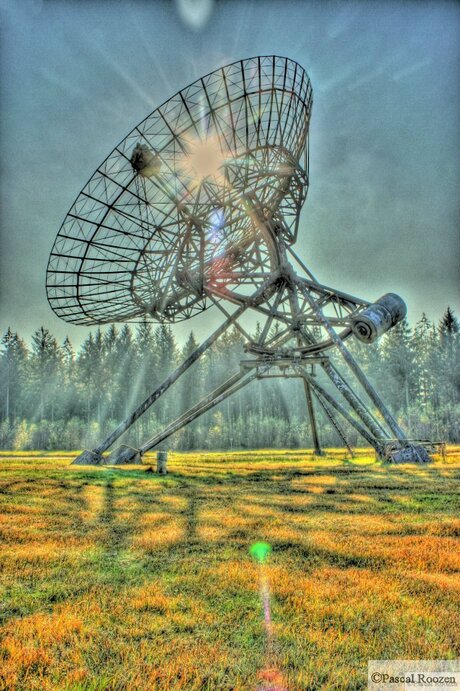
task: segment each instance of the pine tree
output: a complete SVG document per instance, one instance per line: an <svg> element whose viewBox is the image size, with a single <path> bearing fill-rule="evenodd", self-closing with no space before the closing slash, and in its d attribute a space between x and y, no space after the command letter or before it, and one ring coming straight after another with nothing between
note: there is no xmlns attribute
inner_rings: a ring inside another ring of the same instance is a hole
<svg viewBox="0 0 460 691"><path fill-rule="evenodd" d="M118 331L113 323L111 324L104 335L104 381L106 382L105 389L105 397L106 415L107 419L114 420L116 416L116 405L117 397L116 384L119 368L117 344L118 336Z"/></svg>
<svg viewBox="0 0 460 691"><path fill-rule="evenodd" d="M115 350L116 364L118 369L115 379L115 389L117 398L116 407L118 418L122 419L127 416L132 408L139 400L139 377L137 377L135 356L136 356L133 334L129 325L125 324L122 328L117 338Z"/></svg>
<svg viewBox="0 0 460 691"><path fill-rule="evenodd" d="M162 323L156 330L154 335L158 359L158 369L161 380L162 380L169 374L176 364L178 354L176 341L170 326Z"/></svg>
<svg viewBox="0 0 460 691"><path fill-rule="evenodd" d="M68 337L60 347L55 338L43 327L34 333L30 353L17 334L8 328L0 343L0 443L3 447L52 448L76 447L88 429L96 441L106 433L97 428L111 417L110 428L166 378L182 359L198 346L194 334L190 333L179 354L174 336L168 324L154 330L146 320L137 327L135 337L127 324L119 331L111 325L103 336L100 330L90 333L76 355ZM453 310L448 307L435 327L423 314L412 333L406 322L397 325L376 344L367 346L350 339L347 344L392 411L400 416L402 426L415 437L460 442L460 323ZM304 445L308 428L305 400L300 382L294 379L257 381L209 412L169 442L184 448L198 447L221 448ZM232 328L180 378L176 385L136 424L127 443L135 443L137 434L143 439L157 431L157 414L164 424L175 417L238 370L240 360L245 358L242 338L237 329ZM333 431L325 417L318 414L322 443L336 442ZM337 357L331 349L330 357Z"/></svg>
<svg viewBox="0 0 460 691"><path fill-rule="evenodd" d="M415 362L417 369L420 402L422 406L427 407L434 391L435 385L433 367L433 356L436 351L437 339L436 331L433 324L429 320L424 312L421 318L416 324L412 340L415 356Z"/></svg>
<svg viewBox="0 0 460 691"><path fill-rule="evenodd" d="M135 367L138 373L139 381L138 393L141 401L146 399L158 384L158 357L153 329L151 323L144 319L138 326L136 330L135 347ZM154 410L148 410L140 419L139 424L139 439L145 439L146 435L152 433L155 425L155 415Z"/></svg>
<svg viewBox="0 0 460 691"><path fill-rule="evenodd" d="M83 394L85 402L85 411L87 423L96 418L100 418L100 407L102 378L104 355L104 348L100 332L100 329L94 337L91 331L83 343L77 361L79 386Z"/></svg>
<svg viewBox="0 0 460 691"><path fill-rule="evenodd" d="M0 357L0 393L2 404L2 410L1 417L9 422L20 414L21 410L20 407L25 381L25 370L27 359L27 349L21 338L8 327L7 331L1 340L2 350Z"/></svg>
<svg viewBox="0 0 460 691"><path fill-rule="evenodd" d="M451 308L448 306L443 316L440 321L439 326L439 331L443 339L447 339L454 338L460 331L460 322L455 316Z"/></svg>
<svg viewBox="0 0 460 691"><path fill-rule="evenodd" d="M438 391L437 400L442 416L444 425L443 433L446 438L458 439L460 435L460 324L452 309L448 306L439 323L439 343L437 363L437 387Z"/></svg>
<svg viewBox="0 0 460 691"><path fill-rule="evenodd" d="M75 362L75 352L71 342L67 335L61 347L63 362L66 366L72 367Z"/></svg>
<svg viewBox="0 0 460 691"><path fill-rule="evenodd" d="M162 323L155 331L154 335L155 343L155 348L157 355L158 381L163 382L166 378L176 367L178 358L178 353L176 341L170 326ZM163 424L169 417L173 417L178 410L177 402L173 392L169 392L161 399L161 403L156 409L158 412L158 417Z"/></svg>
<svg viewBox="0 0 460 691"><path fill-rule="evenodd" d="M417 381L414 351L412 345L412 334L406 319L393 327L384 337L380 346L381 364L380 370L386 375L381 378L380 389L382 396L389 405L395 415L404 410L405 420L403 424L407 427L409 434L411 434L411 407L417 396Z"/></svg>
<svg viewBox="0 0 460 691"><path fill-rule="evenodd" d="M50 429L46 421L55 422L55 410L59 411L56 398L56 394L61 380L62 358L62 353L55 337L44 327L40 327L32 336L32 351L29 363L31 399L35 411L33 417L39 420L39 432L33 444L37 448L48 448L50 441L49 435Z"/></svg>
<svg viewBox="0 0 460 691"><path fill-rule="evenodd" d="M156 344L152 326L150 323L145 320L138 325L136 332L135 344L136 358L136 366L142 373L142 380L143 384L142 389L143 398L147 397L154 387L158 378L157 369L158 371L158 355L156 351Z"/></svg>
<svg viewBox="0 0 460 691"><path fill-rule="evenodd" d="M62 360L61 365L61 385L56 393L59 403L59 408L61 415L66 421L71 417L79 414L79 400L77 388L77 378L75 352L69 337L67 335L61 347Z"/></svg>
<svg viewBox="0 0 460 691"><path fill-rule="evenodd" d="M203 372L203 362L198 360L185 372L181 379L181 383L179 391L179 399L183 408L184 412L190 408L200 400L202 392ZM195 423L192 423L185 428L182 437L182 444L183 448L188 449L195 448L198 439L200 421ZM189 357L198 345L192 330L182 350L181 354L183 359Z"/></svg>

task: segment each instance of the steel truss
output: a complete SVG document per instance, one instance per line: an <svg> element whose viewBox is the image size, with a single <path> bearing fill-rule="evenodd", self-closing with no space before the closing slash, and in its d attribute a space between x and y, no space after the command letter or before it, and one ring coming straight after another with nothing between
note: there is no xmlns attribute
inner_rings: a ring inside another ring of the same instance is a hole
<svg viewBox="0 0 460 691"><path fill-rule="evenodd" d="M369 343L403 318L406 308L399 297L389 293L374 304L320 284L291 248L297 238L300 214L309 186L309 127L313 98L310 80L304 69L292 59L270 55L240 60L209 73L175 94L135 127L114 149L84 186L63 222L50 255L47 274L47 294L52 309L64 320L83 325L145 320L177 322L215 305L225 320L164 382L95 449L82 453L76 463L126 462L143 454L253 380L272 376L299 377L303 382L315 453L322 453L316 422L316 409L325 414L347 446L347 426L352 426L382 457L389 455L395 460L428 460L423 446L409 441L345 345L352 333ZM121 446L106 457L102 455L233 325L243 334L247 355L238 372L136 450ZM246 313L254 312L263 326L256 340L244 328ZM331 348L342 358L341 369L329 353Z"/></svg>
<svg viewBox="0 0 460 691"><path fill-rule="evenodd" d="M322 453L316 421L315 403L327 417L348 449L352 453L346 429L351 427L374 449L378 457L399 460L425 461L430 459L422 443L409 441L345 344L351 333L350 318L369 303L313 282L295 272L280 242L283 262L253 295L241 301L232 314L226 311L218 300L216 304L225 312L226 321L194 351L108 438L92 451L85 451L76 459L76 463L100 463L115 464L132 462L165 441L172 435L254 380L272 377L297 377L303 382L315 453ZM245 337L245 349L248 355L240 364L240 369L214 390L136 449L122 445L106 456L102 455L110 446L204 354L231 325L237 327ZM258 339L252 338L241 324L242 319L251 310L264 317ZM329 351L332 347L341 355L342 365L340 369ZM207 294L210 300L216 300L216 288L210 287ZM322 340L315 338L315 329L319 323L323 328L316 333Z"/></svg>
<svg viewBox="0 0 460 691"><path fill-rule="evenodd" d="M53 311L68 322L88 325L125 321L138 322L145 319L174 322L190 318L211 305L202 283L223 287L235 296L251 294L269 277L277 263L277 248L248 210L254 198L270 213L283 218L286 242L293 244L297 237L300 211L308 190L308 132L312 103L312 87L306 71L294 61L280 56L260 56L225 65L187 86L146 117L114 149L84 186L63 222L51 251L47 273L47 296Z"/></svg>

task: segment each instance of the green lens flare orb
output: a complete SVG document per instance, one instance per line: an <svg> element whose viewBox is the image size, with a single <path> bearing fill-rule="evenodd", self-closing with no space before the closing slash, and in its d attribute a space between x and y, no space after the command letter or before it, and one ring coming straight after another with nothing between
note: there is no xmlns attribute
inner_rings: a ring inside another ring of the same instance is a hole
<svg viewBox="0 0 460 691"><path fill-rule="evenodd" d="M261 564L265 562L272 550L271 545L265 542L256 542L251 546L249 551L251 555L257 562Z"/></svg>

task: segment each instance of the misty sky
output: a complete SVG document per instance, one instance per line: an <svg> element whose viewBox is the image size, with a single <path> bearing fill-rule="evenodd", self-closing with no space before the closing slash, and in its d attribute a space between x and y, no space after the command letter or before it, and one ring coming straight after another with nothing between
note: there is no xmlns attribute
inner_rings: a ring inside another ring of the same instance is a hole
<svg viewBox="0 0 460 691"><path fill-rule="evenodd" d="M58 320L47 304L44 277L49 253L63 218L83 185L112 148L144 117L167 98L203 74L229 62L259 54L279 54L296 60L307 70L313 85L314 102L311 128L310 191L303 213L297 250L321 282L372 300L391 290L404 296L413 324L424 310L432 320L438 320L448 303L460 313L459 265L460 113L460 4L451 2L310 2L306 0L218 0L145 1L1 0L1 250L0 327L3 334L9 324L29 341L31 333L43 323L61 340L67 335L78 345L89 331ZM210 314L179 326L178 336L193 328L198 338L221 318Z"/></svg>

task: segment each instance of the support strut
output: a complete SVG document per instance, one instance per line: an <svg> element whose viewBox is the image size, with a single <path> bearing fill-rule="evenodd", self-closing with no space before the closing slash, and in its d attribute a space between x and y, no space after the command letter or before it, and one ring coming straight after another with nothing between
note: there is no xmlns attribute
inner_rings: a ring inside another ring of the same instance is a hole
<svg viewBox="0 0 460 691"><path fill-rule="evenodd" d="M277 226L269 228L278 245L280 263L261 287L249 296L240 298L223 287L204 286L205 294L223 311L225 322L199 346L95 449L83 452L74 462L79 464L132 462L242 388L255 379L260 378L273 367L278 367L282 376L302 376L315 454L322 455L314 404L319 405L352 455L353 451L333 412L338 413L350 425L374 448L380 457L391 457L393 461L421 460L422 448L410 443L352 355L343 342L352 333L344 313L351 315L363 301L322 286L314 281L296 276L288 260L285 243ZM102 454L201 357L231 325L236 325L246 342L246 349L255 354L255 359L242 364L243 368L137 449L124 446L115 449L105 460ZM337 348L349 369L366 394L364 401L350 386L332 362L322 353L334 344ZM266 318L266 322L256 343L238 321L248 308L263 313ZM312 372L307 373L307 363L319 365L346 402L345 406L317 382ZM240 304L232 314L228 313L218 300L226 299ZM323 312L325 304L337 306L336 317L327 317ZM283 326L271 336L270 330L274 321ZM322 326L319 339L314 329L309 331L312 323ZM397 444L391 444L395 436Z"/></svg>
<svg viewBox="0 0 460 691"><path fill-rule="evenodd" d="M318 432L317 428L316 417L314 409L311 391L309 383L303 378L303 382L308 412L309 416L315 455L321 456L323 453L320 444Z"/></svg>
<svg viewBox="0 0 460 691"><path fill-rule="evenodd" d="M382 446L378 439L372 436L368 430L359 422L352 417L345 408L328 393L322 386L317 383L315 379L308 374L303 368L300 368L301 375L305 378L312 387L315 392L320 394L350 425L356 429L361 436L380 454L382 450Z"/></svg>
<svg viewBox="0 0 460 691"><path fill-rule="evenodd" d="M322 454L317 427L316 419L310 387L307 381L303 377L303 383L309 418L315 455L321 456ZM296 324L300 316L300 307L295 282L292 281L290 275L287 278L287 287L289 294L289 298L293 320ZM284 242L280 240L280 252L283 259L287 264L286 246ZM300 328L298 328L299 332L296 339L298 345L302 345L302 337L300 333Z"/></svg>
<svg viewBox="0 0 460 691"><path fill-rule="evenodd" d="M308 289L302 280L298 279L297 284L300 288L302 293L316 317L325 329L339 350L344 359L376 407L381 413L389 427L397 439L402 443L406 442L406 436L397 423L367 378L350 352L331 326L328 320L310 295Z"/></svg>
<svg viewBox="0 0 460 691"><path fill-rule="evenodd" d="M341 428L334 415L332 411L326 403L322 398L318 392L315 392L315 396L318 403L321 407L342 441L347 448L351 456L354 457L354 453L353 449L349 443L345 434Z"/></svg>
<svg viewBox="0 0 460 691"><path fill-rule="evenodd" d="M227 320L194 351L183 362L172 374L168 376L160 386L146 399L97 447L91 451L87 450L84 451L72 462L79 465L100 464L104 462L102 454L126 431L130 428L139 417L175 383L179 378L205 351L209 349L220 336L233 324L240 318L247 309L258 302L279 278L279 270L275 270L263 284L235 310L233 314L228 316Z"/></svg>
<svg viewBox="0 0 460 691"><path fill-rule="evenodd" d="M372 434L374 438L382 442L388 437L382 431L380 427L374 420L371 414L350 387L331 363L327 362L322 365L324 370L335 386L343 396Z"/></svg>
<svg viewBox="0 0 460 691"><path fill-rule="evenodd" d="M122 446L114 450L106 459L106 464L130 463L138 456L142 457L147 452L203 414L248 384L260 375L255 370L249 377L246 372L239 372L231 377L187 411L172 422L160 432L146 442L138 449L133 449L126 446Z"/></svg>
<svg viewBox="0 0 460 691"><path fill-rule="evenodd" d="M257 378L258 374L255 372L248 376L244 373L239 373L231 378L217 389L204 398L197 404L169 425L161 432L153 437L141 446L139 450L142 455L156 446L174 433L178 431L226 399Z"/></svg>
<svg viewBox="0 0 460 691"><path fill-rule="evenodd" d="M231 316L183 361L179 367L165 379L161 385L154 390L150 396L146 399L123 421L116 428L100 445L91 451L86 450L72 462L75 464L99 464L103 462L102 453L108 449L122 434L130 428L139 417L177 381L182 374L186 371L200 358L203 353L211 347L214 343L243 313L246 309L246 305L242 305Z"/></svg>

